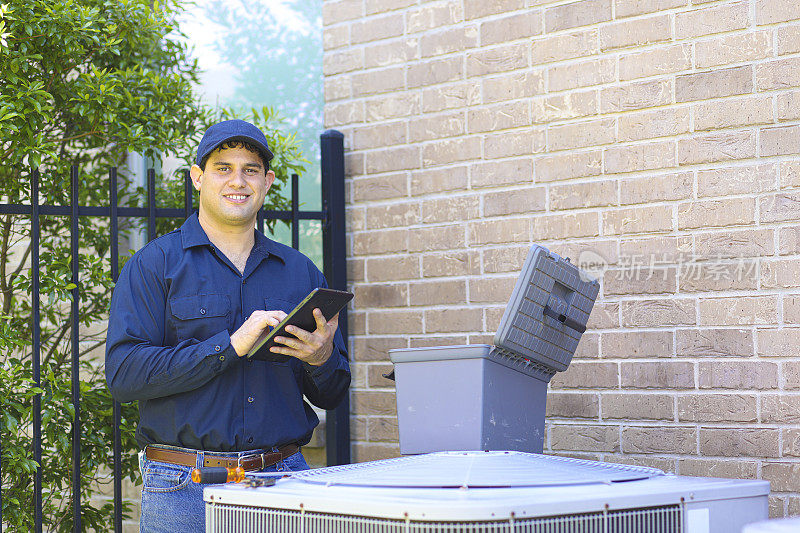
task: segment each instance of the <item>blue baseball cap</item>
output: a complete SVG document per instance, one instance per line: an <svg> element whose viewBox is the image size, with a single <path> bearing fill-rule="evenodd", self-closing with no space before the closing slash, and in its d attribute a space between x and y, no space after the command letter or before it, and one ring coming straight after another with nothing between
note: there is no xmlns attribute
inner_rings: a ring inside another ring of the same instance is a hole
<svg viewBox="0 0 800 533"><path fill-rule="evenodd" d="M258 150L268 163L273 158L273 154L269 148L266 137L260 129L251 123L238 119L233 119L220 122L209 127L203 136L199 145L196 160L196 165L201 165L201 162L212 152L222 144L229 141L244 141L254 146Z"/></svg>

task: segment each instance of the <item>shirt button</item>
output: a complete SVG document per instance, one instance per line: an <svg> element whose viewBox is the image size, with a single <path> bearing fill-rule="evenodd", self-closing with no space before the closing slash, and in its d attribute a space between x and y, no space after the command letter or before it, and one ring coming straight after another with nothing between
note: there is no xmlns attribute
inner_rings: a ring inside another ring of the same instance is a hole
<svg viewBox="0 0 800 533"><path fill-rule="evenodd" d="M254 403L254 397L250 396L249 398L248 396L248 402L252 403L253 401Z"/></svg>
<svg viewBox="0 0 800 533"><path fill-rule="evenodd" d="M218 345L215 346L215 351L218 352L221 350L221 347Z"/></svg>
<svg viewBox="0 0 800 533"><path fill-rule="evenodd" d="M253 441L253 437L249 437L248 439L248 443L252 443Z"/></svg>
<svg viewBox="0 0 800 533"><path fill-rule="evenodd" d="M200 310L200 314L205 316L206 312L205 308L201 308Z"/></svg>
<svg viewBox="0 0 800 533"><path fill-rule="evenodd" d="M220 361L223 362L225 361L225 356L223 355L222 354L219 358Z"/></svg>

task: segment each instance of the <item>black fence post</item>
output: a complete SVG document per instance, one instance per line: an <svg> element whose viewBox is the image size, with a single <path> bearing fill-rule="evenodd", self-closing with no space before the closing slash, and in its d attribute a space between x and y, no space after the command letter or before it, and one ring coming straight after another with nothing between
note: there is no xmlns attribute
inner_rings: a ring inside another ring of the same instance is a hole
<svg viewBox="0 0 800 533"><path fill-rule="evenodd" d="M323 221L322 225L323 237L323 270L331 289L347 290L346 255L344 168L344 134L335 130L327 130L320 135L321 159L321 178ZM350 443L350 408L349 395L346 395L341 404L334 410L327 411L326 420L326 455L328 466L347 464L351 462ZM339 328L346 344L348 344L347 308L339 313Z"/></svg>
<svg viewBox="0 0 800 533"><path fill-rule="evenodd" d="M39 273L40 253L39 188L40 173L37 168L33 174L31 197L31 247L32 251L31 264L32 292L31 296L32 316L32 365L33 379L37 388L41 386L41 351L40 306L39 298L40 290L40 277ZM34 480L34 528L36 533L41 533L43 524L42 509L42 465L41 432L42 419L41 406L41 394L37 394L33 400L33 446L34 460L37 464Z"/></svg>
<svg viewBox="0 0 800 533"><path fill-rule="evenodd" d="M76 533L82 532L81 516L80 463L81 456L80 443L81 429L80 416L79 329L79 256L79 174L77 165L73 165L71 169L71 232L72 282L74 286L72 290L71 322L72 360L71 370L72 398L74 413L72 439L72 449L73 471L72 479L73 517L73 528Z"/></svg>
<svg viewBox="0 0 800 533"><path fill-rule="evenodd" d="M122 479L120 474L122 469L121 444L121 404L114 400L113 405L113 456L114 486L114 532L122 533ZM118 261L119 257L118 242L118 202L117 167L112 167L109 172L110 195L110 265L112 281L116 283L119 274Z"/></svg>
<svg viewBox="0 0 800 533"><path fill-rule="evenodd" d="M299 225L300 227L299 218L299 182L297 174L292 174L291 179L291 199L292 221L292 246L295 250L299 250L300 243L299 242Z"/></svg>

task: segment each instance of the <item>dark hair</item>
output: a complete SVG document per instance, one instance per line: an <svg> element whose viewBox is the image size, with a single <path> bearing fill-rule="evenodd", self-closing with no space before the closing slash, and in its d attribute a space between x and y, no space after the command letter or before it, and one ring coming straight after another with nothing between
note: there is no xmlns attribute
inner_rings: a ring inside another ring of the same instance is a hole
<svg viewBox="0 0 800 533"><path fill-rule="evenodd" d="M253 145L245 141L237 140L230 141L225 141L211 151L200 163L201 170L205 171L206 162L211 154L215 151L225 149L245 148L247 150L258 154L265 168L265 174L270 168L269 161L264 156L260 150Z"/></svg>

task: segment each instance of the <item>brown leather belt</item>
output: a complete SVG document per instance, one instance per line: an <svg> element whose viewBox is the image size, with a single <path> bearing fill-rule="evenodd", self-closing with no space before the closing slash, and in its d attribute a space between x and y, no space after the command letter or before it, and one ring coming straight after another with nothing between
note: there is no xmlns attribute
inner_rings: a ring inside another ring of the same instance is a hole
<svg viewBox="0 0 800 533"><path fill-rule="evenodd" d="M278 452L267 452L239 457L227 457L204 454L204 460L203 465L207 467L224 467L233 468L240 466L246 471L256 471L275 464L299 451L299 446L295 444L289 444L278 448ZM145 451L146 459L185 466L195 467L197 463L197 452L192 452L147 446Z"/></svg>

